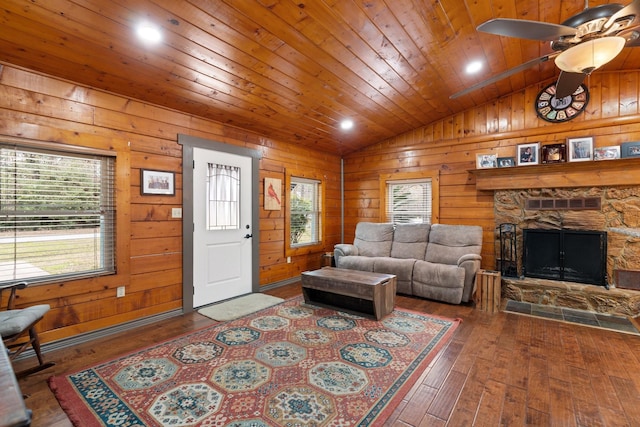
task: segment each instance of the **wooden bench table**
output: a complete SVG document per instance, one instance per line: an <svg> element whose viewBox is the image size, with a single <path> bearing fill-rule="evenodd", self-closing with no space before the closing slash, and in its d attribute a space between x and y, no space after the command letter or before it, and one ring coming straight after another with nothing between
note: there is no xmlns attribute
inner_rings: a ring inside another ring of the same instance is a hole
<svg viewBox="0 0 640 427"><path fill-rule="evenodd" d="M303 294L305 302L358 313L369 314L379 320L393 311L395 305L396 283L396 276L392 275L329 267L325 267L318 270L303 272L301 277Z"/></svg>

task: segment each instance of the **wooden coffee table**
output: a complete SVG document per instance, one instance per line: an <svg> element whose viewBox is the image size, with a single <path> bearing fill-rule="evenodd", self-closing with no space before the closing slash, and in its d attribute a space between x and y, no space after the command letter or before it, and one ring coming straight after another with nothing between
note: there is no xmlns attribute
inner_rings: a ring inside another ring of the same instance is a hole
<svg viewBox="0 0 640 427"><path fill-rule="evenodd" d="M301 277L303 294L305 302L352 312L371 315L379 320L393 311L395 303L396 285L396 276L394 275L327 267L313 271L303 272Z"/></svg>

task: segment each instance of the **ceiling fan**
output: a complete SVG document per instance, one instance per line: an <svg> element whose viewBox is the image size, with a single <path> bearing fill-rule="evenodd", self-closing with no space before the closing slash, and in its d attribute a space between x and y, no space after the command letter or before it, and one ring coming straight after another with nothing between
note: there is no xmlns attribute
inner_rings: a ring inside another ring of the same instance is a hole
<svg viewBox="0 0 640 427"><path fill-rule="evenodd" d="M561 71L556 84L556 98L561 99L574 93L588 75L597 68L604 65L616 57L624 47L640 46L640 0L635 0L626 6L614 3L589 8L587 0L584 10L568 19L562 25L536 21L502 18L492 19L478 26L477 31L503 36L543 41L550 41L553 52L536 58L467 88L450 96L450 99L454 99L554 58L556 65Z"/></svg>

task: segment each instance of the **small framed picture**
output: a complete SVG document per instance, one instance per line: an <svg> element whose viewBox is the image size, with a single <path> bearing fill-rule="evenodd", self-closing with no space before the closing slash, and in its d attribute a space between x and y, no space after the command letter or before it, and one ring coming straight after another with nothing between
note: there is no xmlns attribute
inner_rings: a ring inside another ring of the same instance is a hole
<svg viewBox="0 0 640 427"><path fill-rule="evenodd" d="M515 157L499 157L497 158L498 166L499 168L506 167L512 167L516 165L515 161Z"/></svg>
<svg viewBox="0 0 640 427"><path fill-rule="evenodd" d="M568 157L570 162L585 161L589 161L593 160L593 137L581 137L579 138L567 138L568 152Z"/></svg>
<svg viewBox="0 0 640 427"><path fill-rule="evenodd" d="M593 155L595 160L611 160L620 158L620 146L610 146L604 147L594 148Z"/></svg>
<svg viewBox="0 0 640 427"><path fill-rule="evenodd" d="M477 154L476 165L478 169L493 168L497 168L497 155L493 154Z"/></svg>
<svg viewBox="0 0 640 427"><path fill-rule="evenodd" d="M282 181L278 178L273 178L265 177L264 182L264 210L281 210L281 193Z"/></svg>
<svg viewBox="0 0 640 427"><path fill-rule="evenodd" d="M622 143L620 149L621 149L620 156L621 158L625 158L640 157L640 141L633 142L628 142Z"/></svg>
<svg viewBox="0 0 640 427"><path fill-rule="evenodd" d="M542 146L541 151L541 162L544 164L564 162L566 161L566 144L562 143L557 144L550 144Z"/></svg>
<svg viewBox="0 0 640 427"><path fill-rule="evenodd" d="M174 173L163 171L141 169L140 173L141 183L141 195L175 195L175 190Z"/></svg>
<svg viewBox="0 0 640 427"><path fill-rule="evenodd" d="M539 164L539 143L531 143L529 144L519 144L517 147L517 162L518 166L529 165L535 165Z"/></svg>

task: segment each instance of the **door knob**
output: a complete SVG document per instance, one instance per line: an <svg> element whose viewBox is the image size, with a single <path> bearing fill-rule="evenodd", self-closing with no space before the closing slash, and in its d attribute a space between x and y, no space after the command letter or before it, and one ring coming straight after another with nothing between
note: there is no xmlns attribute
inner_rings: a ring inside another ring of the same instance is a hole
<svg viewBox="0 0 640 427"><path fill-rule="evenodd" d="M252 234L247 234L243 237L246 239L248 239L252 237Z"/></svg>

